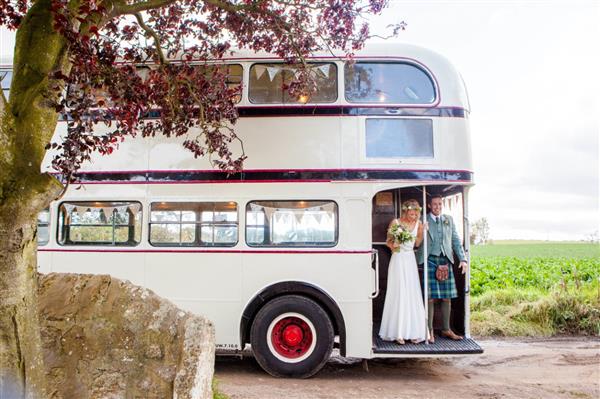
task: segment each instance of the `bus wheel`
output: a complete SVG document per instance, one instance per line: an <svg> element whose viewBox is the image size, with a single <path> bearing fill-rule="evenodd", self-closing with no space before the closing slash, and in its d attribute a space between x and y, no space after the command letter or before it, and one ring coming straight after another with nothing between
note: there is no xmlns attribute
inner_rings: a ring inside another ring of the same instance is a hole
<svg viewBox="0 0 600 399"><path fill-rule="evenodd" d="M267 303L257 314L252 325L250 337L253 352L258 363L268 373L277 377L289 377L306 378L312 376L322 368L329 358L333 347L334 333L332 324L327 314L322 307L312 300L305 297L293 295L277 298Z"/></svg>

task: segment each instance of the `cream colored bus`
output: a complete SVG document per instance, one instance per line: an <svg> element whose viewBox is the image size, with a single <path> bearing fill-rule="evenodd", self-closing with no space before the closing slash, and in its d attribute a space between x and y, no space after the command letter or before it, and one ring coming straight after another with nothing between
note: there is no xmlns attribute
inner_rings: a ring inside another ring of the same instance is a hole
<svg viewBox="0 0 600 399"><path fill-rule="evenodd" d="M436 340L435 344L397 344L381 341L376 335L381 317L390 253L384 244L387 225L398 214L400 202L411 197L422 202L429 194L442 194L446 209L458 222L461 237L468 237L468 193L473 181L470 150L469 105L462 78L447 60L432 51L412 46L388 44L368 47L356 55L354 64L329 54L317 55L310 59L310 69L320 88L311 98L291 98L282 86L294 76L294 68L267 54L237 53L226 59L231 83L244 86L238 106L239 120L235 127L248 157L242 172L229 175L213 168L207 159L195 159L176 139L138 138L127 140L109 157L97 156L82 169L83 189L72 189L40 216L38 260L40 272L106 273L148 288L185 309L205 316L215 323L218 354L242 354L251 349L260 366L274 376L308 377L320 370L336 347L341 356L360 358L442 356L483 352L469 336L469 276L456 272L459 297L452 302L452 329L466 335L463 341ZM60 121L55 137L65 133L66 123ZM46 155L45 170L50 170L51 153Z"/></svg>

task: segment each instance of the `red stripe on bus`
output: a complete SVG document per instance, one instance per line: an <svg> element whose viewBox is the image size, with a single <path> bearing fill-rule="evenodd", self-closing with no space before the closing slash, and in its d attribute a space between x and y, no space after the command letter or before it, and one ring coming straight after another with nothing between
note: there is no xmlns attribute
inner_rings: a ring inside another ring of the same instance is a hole
<svg viewBox="0 0 600 399"><path fill-rule="evenodd" d="M427 169L388 169L352 168L327 168L319 169L301 168L299 169L244 169L240 171L240 173L265 172L280 172L289 173L312 172L398 172L434 172L457 173L473 173L469 170L449 170ZM227 173L226 171L210 169L193 169L187 170L175 169L167 170L159 169L157 170L152 169L148 170L128 170L106 171L79 171L77 175L92 174L117 174L140 173L217 173ZM50 172L50 174L59 174L55 172Z"/></svg>
<svg viewBox="0 0 600 399"><path fill-rule="evenodd" d="M153 185L176 184L230 184L234 183L238 184L259 183L332 183L364 181L373 182L388 182L392 180L378 179L344 180L305 180L296 179L292 180L208 180L186 181L110 181L100 182L86 181L74 184L89 185L112 184L116 185L123 184L142 184ZM442 182L451 183L467 183L472 181L470 180L417 180L421 183L438 183ZM398 181L413 181L415 180L398 179Z"/></svg>
<svg viewBox="0 0 600 399"><path fill-rule="evenodd" d="M314 250L219 250L213 249L201 250L179 249L134 250L118 249L48 249L40 248L37 252L73 252L96 253L112 252L121 253L237 253L260 254L370 254L372 251L359 251L327 250L320 251Z"/></svg>

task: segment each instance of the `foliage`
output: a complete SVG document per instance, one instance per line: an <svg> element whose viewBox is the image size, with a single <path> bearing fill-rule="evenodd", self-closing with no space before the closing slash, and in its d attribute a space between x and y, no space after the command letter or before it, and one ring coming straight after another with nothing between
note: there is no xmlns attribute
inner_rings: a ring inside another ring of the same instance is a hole
<svg viewBox="0 0 600 399"><path fill-rule="evenodd" d="M472 298L471 307L471 332L476 335L525 336L548 336L558 334L571 334L600 335L600 285L597 281L578 289L576 287L558 288L548 291L531 288L516 288L494 289Z"/></svg>
<svg viewBox="0 0 600 399"><path fill-rule="evenodd" d="M212 388L213 390L213 399L229 399L229 396L228 396L223 393L219 391L219 383L217 379L215 378L213 378Z"/></svg>
<svg viewBox="0 0 600 399"><path fill-rule="evenodd" d="M600 258L544 258L540 257L530 258L502 257L472 257L471 290L474 296L490 290L504 288L533 288L549 290L560 284L570 284L576 282L582 284L590 283L600 278Z"/></svg>
<svg viewBox="0 0 600 399"><path fill-rule="evenodd" d="M37 8L52 15L52 28L62 36L67 61L54 66L47 77L54 95L48 96L48 103L68 119L68 134L60 141L48 145L58 152L53 161L53 167L70 180L75 179L74 174L94 150L109 155L127 136L144 135L185 136L184 146L197 157L207 155L221 169L240 169L245 158L242 146L239 154L232 151L229 145L237 139L233 127L238 117L235 105L242 87L231 87L226 68L206 67L227 55L232 46L273 53L296 67L296 78L285 87L293 97L310 96L317 89L306 56L320 50L340 49L348 54L360 48L369 35L368 25L362 17L368 14L381 12L388 0L300 0L294 1L274 0L252 1L226 0L151 0L144 1L110 0L48 0L33 2L26 0L0 0L0 24L16 30L27 22L30 10ZM16 65L12 89L23 79L22 65ZM100 123L106 125L110 130L105 134L94 133L95 126ZM404 28L402 23L395 30Z"/></svg>
<svg viewBox="0 0 600 399"><path fill-rule="evenodd" d="M507 243L503 245L477 246L473 248L471 283L472 300L471 305L471 318L472 332L477 335L534 336L547 336L555 334L579 334L600 335L600 259L598 246L578 243L533 243L523 244Z"/></svg>

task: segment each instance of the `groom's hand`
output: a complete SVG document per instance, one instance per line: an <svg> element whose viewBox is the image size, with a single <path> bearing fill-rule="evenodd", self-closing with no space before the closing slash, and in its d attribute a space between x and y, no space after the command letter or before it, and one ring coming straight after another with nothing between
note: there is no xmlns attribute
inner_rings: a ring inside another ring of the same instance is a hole
<svg viewBox="0 0 600 399"><path fill-rule="evenodd" d="M465 261L461 261L459 265L460 270L461 268L462 274L465 274L467 272L468 268L468 263Z"/></svg>

